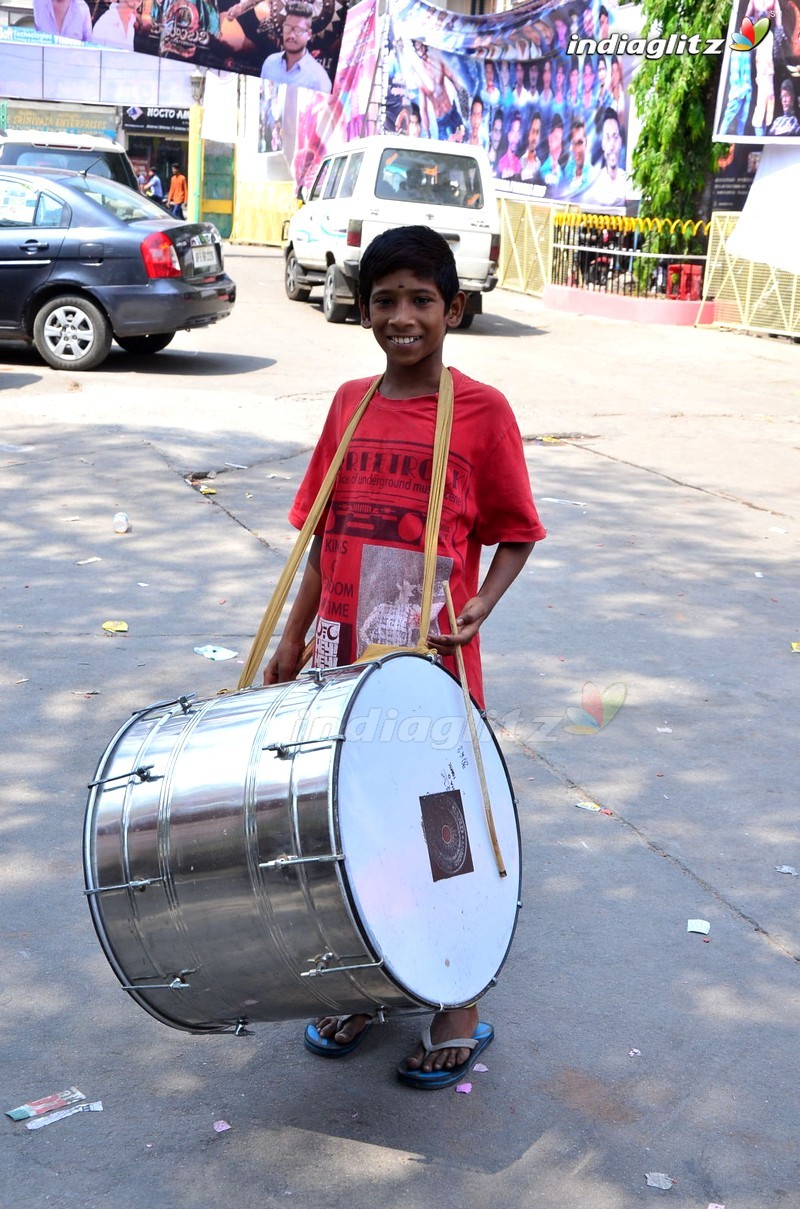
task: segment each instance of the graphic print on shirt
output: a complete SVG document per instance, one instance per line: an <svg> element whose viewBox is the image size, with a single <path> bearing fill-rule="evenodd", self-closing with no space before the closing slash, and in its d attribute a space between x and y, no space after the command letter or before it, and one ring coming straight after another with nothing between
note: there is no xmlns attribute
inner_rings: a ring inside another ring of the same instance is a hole
<svg viewBox="0 0 800 1209"><path fill-rule="evenodd" d="M414 647L420 638L420 617L424 561L423 552L392 547L365 545L362 551L361 569L358 589L357 644L359 655L372 643ZM439 633L438 614L445 605L444 582L450 578L453 559L439 556L436 560L431 614L427 621L425 633Z"/></svg>
<svg viewBox="0 0 800 1209"><path fill-rule="evenodd" d="M360 538L371 542L422 543L429 502L433 458L430 445L414 442L394 441L388 442L354 437L339 473L331 510L328 532ZM468 461L451 450L449 455L442 513L441 535L444 539L450 530L449 516L463 514L470 473Z"/></svg>

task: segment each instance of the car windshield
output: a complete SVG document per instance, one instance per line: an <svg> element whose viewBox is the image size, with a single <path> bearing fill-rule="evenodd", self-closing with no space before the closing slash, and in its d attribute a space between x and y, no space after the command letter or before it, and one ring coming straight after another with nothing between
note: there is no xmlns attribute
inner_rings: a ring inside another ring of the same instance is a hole
<svg viewBox="0 0 800 1209"><path fill-rule="evenodd" d="M483 204L478 163L472 157L401 148L386 149L381 158L375 190L376 196L381 199L411 201L462 208L481 209Z"/></svg>
<svg viewBox="0 0 800 1209"><path fill-rule="evenodd" d="M164 220L168 217L163 208L141 195L112 181L90 175L70 178L69 184L71 188L79 191L117 218L126 223L155 218Z"/></svg>

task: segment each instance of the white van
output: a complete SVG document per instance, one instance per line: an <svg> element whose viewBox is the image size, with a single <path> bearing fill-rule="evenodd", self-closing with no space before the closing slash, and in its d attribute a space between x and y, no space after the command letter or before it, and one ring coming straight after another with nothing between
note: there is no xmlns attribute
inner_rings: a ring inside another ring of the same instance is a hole
<svg viewBox="0 0 800 1209"><path fill-rule="evenodd" d="M372 136L352 142L324 158L302 207L288 220L284 241L286 294L293 301L307 301L313 286L323 286L323 312L328 322L344 322L356 306L359 263L362 252L379 232L401 225L422 224L434 228L448 240L454 252L461 288L468 297L462 328L469 327L475 314L482 312L482 294L495 288L500 247L500 224L492 174L484 150L468 145L394 135Z"/></svg>

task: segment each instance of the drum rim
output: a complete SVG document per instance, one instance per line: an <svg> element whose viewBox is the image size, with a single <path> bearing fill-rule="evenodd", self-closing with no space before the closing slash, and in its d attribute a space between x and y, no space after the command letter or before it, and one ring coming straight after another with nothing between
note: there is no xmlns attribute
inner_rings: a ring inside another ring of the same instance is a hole
<svg viewBox="0 0 800 1209"><path fill-rule="evenodd" d="M509 955L517 929L521 907L522 871L522 842L517 801L507 764L494 731L477 702L470 693L470 699L480 714L493 742L510 792L519 856L519 870L514 918L507 946L494 976L480 992L463 1002L446 1005L448 1010L469 1006L489 991L496 983ZM387 962L377 951L365 931L347 875L346 860L337 866L339 883L350 916L368 950L381 966L387 978L413 1002L434 1010L442 1010L445 1005L424 998L411 991L396 975ZM394 659L410 657L420 659L437 667L461 688L460 680L435 657L414 651L399 650L382 656L369 664L367 676L359 678L343 712L341 726L344 734L361 687L375 670ZM331 803L338 803L338 777L343 745L338 743L331 768L330 785ZM336 839L340 841L338 807L333 812L336 828Z"/></svg>

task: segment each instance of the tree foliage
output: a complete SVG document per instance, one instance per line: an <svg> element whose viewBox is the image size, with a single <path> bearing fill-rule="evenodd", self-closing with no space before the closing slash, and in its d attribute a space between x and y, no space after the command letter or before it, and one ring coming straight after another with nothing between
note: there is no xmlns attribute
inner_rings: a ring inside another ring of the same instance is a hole
<svg viewBox="0 0 800 1209"><path fill-rule="evenodd" d="M633 157L633 177L642 194L641 214L684 219L698 216L702 206L702 195L719 154L719 147L712 142L713 117L723 55L693 55L681 54L656 60L644 59L631 84L642 126ZM730 0L643 0L644 37L667 37L671 34L699 35L704 45L707 38L725 38L730 10Z"/></svg>

